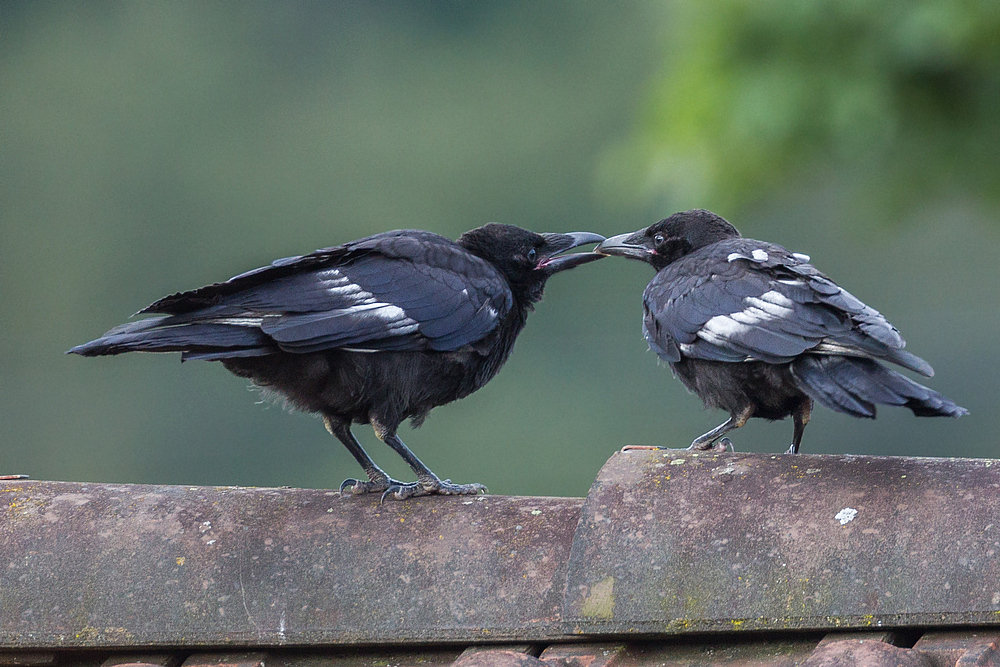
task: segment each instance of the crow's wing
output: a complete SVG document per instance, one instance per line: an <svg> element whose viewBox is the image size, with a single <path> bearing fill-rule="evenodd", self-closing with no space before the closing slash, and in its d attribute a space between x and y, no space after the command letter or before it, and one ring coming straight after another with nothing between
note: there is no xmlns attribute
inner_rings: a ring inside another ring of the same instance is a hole
<svg viewBox="0 0 1000 667"><path fill-rule="evenodd" d="M425 232L401 229L299 257L287 258L221 283L167 297L146 308L142 313L168 313L158 327L211 323L259 330L283 350L302 353L335 348L365 351L400 350L453 350L474 343L487 335L513 306L513 297L506 281L494 267L448 239Z"/></svg>
<svg viewBox="0 0 1000 667"><path fill-rule="evenodd" d="M787 363L804 352L884 359L928 375L933 372L926 362L902 350L906 342L883 316L834 283L808 263L809 258L775 245L742 238L716 243L676 261L657 274L644 291L644 333L652 348L666 361L678 361L682 355L700 359L733 362L759 360L771 363Z"/></svg>

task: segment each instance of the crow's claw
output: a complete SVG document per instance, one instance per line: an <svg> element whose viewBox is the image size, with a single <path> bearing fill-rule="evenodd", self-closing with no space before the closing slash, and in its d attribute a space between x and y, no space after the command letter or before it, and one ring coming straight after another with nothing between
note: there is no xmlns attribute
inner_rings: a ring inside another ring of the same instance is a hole
<svg viewBox="0 0 1000 667"><path fill-rule="evenodd" d="M488 489L483 485L478 483L462 484L457 484L447 480L434 479L427 482L396 483L385 489L382 495L382 501L389 497L400 500L429 495L476 495L480 493L487 493Z"/></svg>
<svg viewBox="0 0 1000 667"><path fill-rule="evenodd" d="M727 437L723 437L713 445L710 451L720 453L731 452L735 452L735 448L731 440Z"/></svg>
<svg viewBox="0 0 1000 667"><path fill-rule="evenodd" d="M397 486L404 485L403 483L386 476L387 477L373 479L369 481L364 481L351 478L344 480L340 487L340 491L341 495L345 495L345 491L350 495L360 495L383 492L390 488Z"/></svg>
<svg viewBox="0 0 1000 667"><path fill-rule="evenodd" d="M700 451L718 453L734 452L735 448L731 440L727 437L723 437L715 441L700 442L696 441L686 449L689 451Z"/></svg>

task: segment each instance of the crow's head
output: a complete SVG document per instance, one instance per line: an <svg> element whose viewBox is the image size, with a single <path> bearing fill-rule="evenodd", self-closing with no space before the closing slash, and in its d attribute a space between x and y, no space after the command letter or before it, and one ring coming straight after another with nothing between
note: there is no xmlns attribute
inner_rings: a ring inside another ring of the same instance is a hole
<svg viewBox="0 0 1000 667"><path fill-rule="evenodd" d="M739 232L727 221L711 212L703 209L695 209L674 214L642 230L608 238L595 249L598 254L616 255L644 261L652 265L657 271L694 250L719 241L740 236Z"/></svg>
<svg viewBox="0 0 1000 667"><path fill-rule="evenodd" d="M559 256L562 252L579 246L604 241L603 236L587 232L557 233L538 234L515 226L496 223L490 223L460 235L457 242L471 252L492 264L505 276L519 299L528 304L536 302L541 298L546 280L555 273L602 258L601 254L586 252Z"/></svg>

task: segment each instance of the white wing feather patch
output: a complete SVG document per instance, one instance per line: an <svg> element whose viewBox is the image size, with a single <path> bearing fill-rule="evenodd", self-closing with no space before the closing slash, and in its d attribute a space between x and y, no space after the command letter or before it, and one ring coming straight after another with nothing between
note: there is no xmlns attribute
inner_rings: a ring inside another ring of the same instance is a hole
<svg viewBox="0 0 1000 667"><path fill-rule="evenodd" d="M728 315L718 315L709 319L698 332L697 335L710 343L719 344L727 339L750 331L750 326L739 322Z"/></svg>
<svg viewBox="0 0 1000 667"><path fill-rule="evenodd" d="M244 316L246 317L232 317L209 320L206 322L213 324L221 324L234 326L253 327L260 327L263 321L263 317Z"/></svg>
<svg viewBox="0 0 1000 667"><path fill-rule="evenodd" d="M327 292L338 297L350 299L353 303L348 307L340 310L343 314L361 313L395 325L391 327L398 333L404 333L417 330L417 322L409 317L403 309L396 305L378 301L374 294L363 289L344 275L337 269L330 269L319 274Z"/></svg>
<svg viewBox="0 0 1000 667"><path fill-rule="evenodd" d="M727 257L727 262L731 263L736 260L741 259L757 262L766 262L769 257L768 253L762 249L754 249L751 254L751 256L747 256L738 252L730 253Z"/></svg>
<svg viewBox="0 0 1000 667"><path fill-rule="evenodd" d="M706 321L702 328L697 332L697 336L710 343L724 345L726 340L745 335L755 327L767 322L789 317L794 314L794 302L778 292L771 290L758 297L746 297L743 301L746 305L745 309L728 314L715 316Z"/></svg>
<svg viewBox="0 0 1000 667"><path fill-rule="evenodd" d="M795 302L779 292L771 290L761 295L760 299L771 304L782 307L786 309L793 309L795 305ZM747 300L752 302L750 296Z"/></svg>

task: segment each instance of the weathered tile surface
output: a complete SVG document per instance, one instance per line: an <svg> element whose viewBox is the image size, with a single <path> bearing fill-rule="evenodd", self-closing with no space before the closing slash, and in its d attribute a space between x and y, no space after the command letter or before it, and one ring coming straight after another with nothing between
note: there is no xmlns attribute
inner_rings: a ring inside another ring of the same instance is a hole
<svg viewBox="0 0 1000 667"><path fill-rule="evenodd" d="M327 644L438 642L456 638L489 640L559 636L566 563L582 500L491 496L420 499L379 504L378 498L341 497L337 492L307 490L146 486L17 481L0 483L0 646L89 647Z"/></svg>
<svg viewBox="0 0 1000 667"><path fill-rule="evenodd" d="M1000 462L990 460L796 455L724 454L634 450L617 453L602 470L587 499L570 560L566 613L568 629L581 634L650 634L773 629L989 624L1000 622Z"/></svg>

